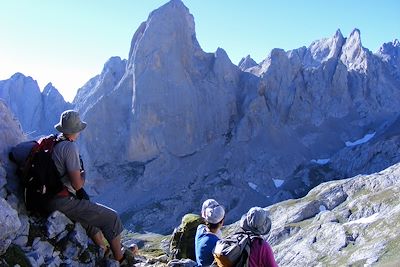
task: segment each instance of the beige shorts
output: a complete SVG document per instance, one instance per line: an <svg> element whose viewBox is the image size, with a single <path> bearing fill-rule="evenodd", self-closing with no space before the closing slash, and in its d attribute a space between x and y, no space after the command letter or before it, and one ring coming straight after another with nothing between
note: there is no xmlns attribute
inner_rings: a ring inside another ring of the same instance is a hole
<svg viewBox="0 0 400 267"><path fill-rule="evenodd" d="M78 222L86 229L88 236L92 237L101 230L108 242L110 242L122 232L123 226L121 221L116 211L106 206L83 199L83 200L76 199L74 196L66 197L56 197L50 201L48 208L50 212L57 210L65 214L70 219L73 221Z"/></svg>

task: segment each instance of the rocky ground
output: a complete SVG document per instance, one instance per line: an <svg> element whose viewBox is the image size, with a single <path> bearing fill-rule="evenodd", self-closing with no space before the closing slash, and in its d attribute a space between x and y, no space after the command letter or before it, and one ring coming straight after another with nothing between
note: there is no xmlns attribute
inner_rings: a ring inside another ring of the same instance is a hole
<svg viewBox="0 0 400 267"><path fill-rule="evenodd" d="M400 170L400 163L381 172L366 176L359 176L349 179L324 183L314 189L304 198L282 202L268 207L274 225L268 239L273 248L277 262L282 266L398 266L399 262L397 253L400 248ZM17 202L7 201L0 199L1 229L0 266L44 266L119 266L113 259L102 260L104 252L96 248L89 240L80 224L75 224L59 212L52 213L46 220L19 214L12 208ZM168 262L167 252L169 236L148 233L144 234L124 232L123 243L128 247L132 242L139 244L140 250L135 266L179 266ZM229 234L237 229L238 223L226 226L223 234ZM193 262L187 262L184 266L193 266ZM2 167L0 173L6 173Z"/></svg>
<svg viewBox="0 0 400 267"><path fill-rule="evenodd" d="M400 244L400 164L396 164L383 171L369 175L362 175L347 179L329 182L320 185L313 189L304 198L281 202L268 207L272 220L272 230L267 238L273 249L279 266L399 266L400 262L398 255ZM135 238L146 240L147 248L158 249L162 254L162 237L154 241L145 236L136 235ZM238 229L238 222L224 227L224 236Z"/></svg>

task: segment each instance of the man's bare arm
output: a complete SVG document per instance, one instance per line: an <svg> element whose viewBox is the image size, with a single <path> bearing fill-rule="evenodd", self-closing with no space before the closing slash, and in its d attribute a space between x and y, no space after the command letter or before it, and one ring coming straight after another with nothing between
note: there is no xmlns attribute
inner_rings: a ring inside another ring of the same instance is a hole
<svg viewBox="0 0 400 267"><path fill-rule="evenodd" d="M77 190L81 189L84 185L84 180L81 175L81 172L78 170L74 171L70 171L69 173L69 176L71 180L71 183L74 189Z"/></svg>

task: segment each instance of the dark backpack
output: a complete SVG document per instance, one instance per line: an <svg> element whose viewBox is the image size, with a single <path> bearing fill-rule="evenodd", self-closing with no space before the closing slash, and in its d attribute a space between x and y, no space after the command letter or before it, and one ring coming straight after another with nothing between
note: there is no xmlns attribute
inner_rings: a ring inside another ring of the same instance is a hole
<svg viewBox="0 0 400 267"><path fill-rule="evenodd" d="M260 237L248 232L237 232L226 238L218 240L213 253L214 257L214 261L213 266L224 267L248 267L248 263L249 259L251 242L255 238Z"/></svg>
<svg viewBox="0 0 400 267"><path fill-rule="evenodd" d="M182 221L179 227L175 228L171 238L170 245L170 253L171 253L170 257L173 259L182 259L186 258L191 260L196 261L195 252L195 237L198 226L204 222L203 218L196 214L187 214L183 216Z"/></svg>
<svg viewBox="0 0 400 267"><path fill-rule="evenodd" d="M17 174L21 180L21 184L23 188L24 200L27 210L33 213L37 213L40 215L47 215L46 206L50 199L63 189L63 184L61 181L61 177L52 159L52 154L54 146L63 140L58 140L56 135L51 135L36 141L30 141L21 143L11 149L9 156L11 160L17 164Z"/></svg>

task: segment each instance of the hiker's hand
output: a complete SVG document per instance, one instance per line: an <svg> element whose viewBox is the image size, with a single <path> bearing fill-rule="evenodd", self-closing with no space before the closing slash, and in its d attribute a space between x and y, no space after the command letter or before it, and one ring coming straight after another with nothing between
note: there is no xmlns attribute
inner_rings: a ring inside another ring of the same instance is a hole
<svg viewBox="0 0 400 267"><path fill-rule="evenodd" d="M82 200L83 199L90 200L89 196L86 192L83 187L81 188L80 189L76 191L76 195L78 199Z"/></svg>

